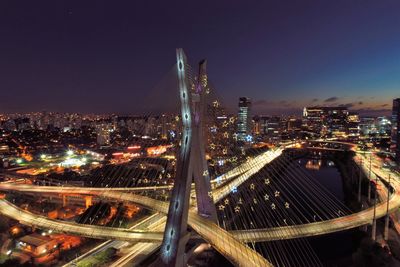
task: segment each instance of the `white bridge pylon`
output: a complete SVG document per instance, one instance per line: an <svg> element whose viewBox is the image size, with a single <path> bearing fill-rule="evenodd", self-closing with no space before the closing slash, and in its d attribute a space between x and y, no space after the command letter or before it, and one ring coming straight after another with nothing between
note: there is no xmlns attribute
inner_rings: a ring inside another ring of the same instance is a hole
<svg viewBox="0 0 400 267"><path fill-rule="evenodd" d="M197 83L193 86L188 77L188 65L186 56L182 48L176 50L179 91L181 104L182 134L181 144L177 164L176 175L172 192L162 246L160 258L164 266L185 266L186 262L184 255L186 244L190 236L188 229L188 216L191 186L192 181L194 181L197 202L198 214L203 217L215 223L217 222L217 218L215 206L213 201L209 174L205 157L204 136L203 131L204 109L207 82L206 65L206 60L200 61Z"/></svg>

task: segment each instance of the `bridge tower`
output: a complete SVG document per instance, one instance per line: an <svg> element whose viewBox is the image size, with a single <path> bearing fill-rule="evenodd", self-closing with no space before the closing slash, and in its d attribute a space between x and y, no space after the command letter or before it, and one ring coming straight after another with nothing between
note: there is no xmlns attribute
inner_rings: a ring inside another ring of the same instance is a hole
<svg viewBox="0 0 400 267"><path fill-rule="evenodd" d="M163 266L185 266L187 260L185 254L185 248L190 235L187 222L190 202L191 184L194 180L196 195L198 214L215 222L217 221L216 210L213 201L209 175L205 155L203 124L204 118L206 89L207 85L206 60L201 61L199 65L199 74L196 85L193 86L188 77L188 65L186 56L183 49L177 49L176 54L179 91L181 106L182 130L182 135L181 144L176 167L176 175L172 192L162 246L161 245L160 258Z"/></svg>

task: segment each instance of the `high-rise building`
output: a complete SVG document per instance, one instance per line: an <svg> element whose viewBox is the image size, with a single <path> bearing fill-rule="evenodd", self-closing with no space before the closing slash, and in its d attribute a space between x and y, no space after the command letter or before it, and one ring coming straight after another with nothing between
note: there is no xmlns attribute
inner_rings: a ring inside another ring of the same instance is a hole
<svg viewBox="0 0 400 267"><path fill-rule="evenodd" d="M313 132L322 136L327 136L331 135L334 136L342 136L346 134L347 130L347 120L349 112L346 107L339 106L341 107L306 107L303 112L304 126L309 130L307 131Z"/></svg>
<svg viewBox="0 0 400 267"><path fill-rule="evenodd" d="M358 138L360 134L360 118L358 113L352 112L350 113L349 114L347 120L347 132L349 137Z"/></svg>
<svg viewBox="0 0 400 267"><path fill-rule="evenodd" d="M97 144L101 146L109 145L110 143L110 133L112 128L110 124L103 123L96 126L97 140Z"/></svg>
<svg viewBox="0 0 400 267"><path fill-rule="evenodd" d="M251 102L249 98L245 97L240 97L239 100L239 107L237 125L237 136L239 141L245 141L247 136L251 133L252 128L251 107Z"/></svg>
<svg viewBox="0 0 400 267"><path fill-rule="evenodd" d="M391 151L395 154L395 158L397 163L400 163L400 98L398 98L393 100L392 119L392 124L391 145Z"/></svg>
<svg viewBox="0 0 400 267"><path fill-rule="evenodd" d="M391 119L388 118L384 116L380 116L382 117L364 117L360 118L359 129L360 127L360 134L364 136L372 135L381 136L390 136L391 134L392 128L392 124Z"/></svg>

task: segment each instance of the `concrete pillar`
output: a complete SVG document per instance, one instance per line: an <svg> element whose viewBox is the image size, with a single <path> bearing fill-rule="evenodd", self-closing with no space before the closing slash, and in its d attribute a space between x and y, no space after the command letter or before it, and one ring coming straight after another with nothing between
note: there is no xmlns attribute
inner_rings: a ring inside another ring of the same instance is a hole
<svg viewBox="0 0 400 267"><path fill-rule="evenodd" d="M389 223L390 219L389 210L389 201L390 197L391 181L391 176L389 173L389 184L387 188L387 205L387 209L385 219L384 236L384 240L386 240L387 242L389 235Z"/></svg>
<svg viewBox="0 0 400 267"><path fill-rule="evenodd" d="M385 216L385 220L384 235L384 240L386 240L387 241L389 237L389 222L390 218L388 214Z"/></svg>
<svg viewBox="0 0 400 267"><path fill-rule="evenodd" d="M368 191L368 202L370 202L371 198L371 176L372 168L371 170L372 166L372 156L370 153L369 168L369 175L368 180L369 178Z"/></svg>
<svg viewBox="0 0 400 267"><path fill-rule="evenodd" d="M372 224L371 235L371 239L375 241L376 239L376 219L374 219Z"/></svg>
<svg viewBox="0 0 400 267"><path fill-rule="evenodd" d="M91 196L85 196L85 203L86 209L90 207L91 205L92 207L92 201L93 197Z"/></svg>
<svg viewBox="0 0 400 267"><path fill-rule="evenodd" d="M358 189L358 202L362 203L361 202L361 193L362 177L362 160L361 160L359 168L360 171L359 172Z"/></svg>
<svg viewBox="0 0 400 267"><path fill-rule="evenodd" d="M63 207L66 207L68 203L67 202L67 195L62 195L63 205Z"/></svg>
<svg viewBox="0 0 400 267"><path fill-rule="evenodd" d="M370 203L371 199L371 182L369 179L368 186L368 203Z"/></svg>

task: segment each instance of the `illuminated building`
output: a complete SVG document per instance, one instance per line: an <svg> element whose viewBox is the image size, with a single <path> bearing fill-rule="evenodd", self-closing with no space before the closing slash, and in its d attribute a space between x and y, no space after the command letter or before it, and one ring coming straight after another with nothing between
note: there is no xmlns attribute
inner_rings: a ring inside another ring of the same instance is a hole
<svg viewBox="0 0 400 267"><path fill-rule="evenodd" d="M150 156L157 156L162 154L166 152L169 147L172 147L169 145L158 145L160 146L148 147L146 150L147 154Z"/></svg>
<svg viewBox="0 0 400 267"><path fill-rule="evenodd" d="M347 120L349 112L346 107L340 107L305 107L303 111L303 124L309 131L322 136L344 136L347 132Z"/></svg>
<svg viewBox="0 0 400 267"><path fill-rule="evenodd" d="M159 124L157 118L150 116L149 118L148 116L146 123L145 121L144 133L142 133L146 136L152 136L154 137L156 135L158 126Z"/></svg>
<svg viewBox="0 0 400 267"><path fill-rule="evenodd" d="M347 120L347 124L348 136L357 137L360 135L360 128L359 123L360 125L360 119L358 114L356 113L350 113L348 116Z"/></svg>
<svg viewBox="0 0 400 267"><path fill-rule="evenodd" d="M288 132L296 132L301 130L302 124L302 120L297 118L289 118L289 120L287 122L287 128Z"/></svg>
<svg viewBox="0 0 400 267"><path fill-rule="evenodd" d="M99 124L101 125L97 125L96 129L97 137L97 144L101 146L107 145L110 144L110 139L111 125L107 124Z"/></svg>
<svg viewBox="0 0 400 267"><path fill-rule="evenodd" d="M235 142L235 134L234 136L236 126L234 117L227 115L226 111L220 104L218 100L214 99L210 99L211 101L207 105L205 117L205 121L207 132L205 136L207 143L206 153L211 158L214 163L218 162L218 160L228 158L226 157L231 157L231 153Z"/></svg>
<svg viewBox="0 0 400 267"><path fill-rule="evenodd" d="M167 128L167 119L165 114L162 114L161 117L161 138L163 139L167 139L168 135Z"/></svg>
<svg viewBox="0 0 400 267"><path fill-rule="evenodd" d="M390 136L391 135L392 125L391 120L386 117L377 117L375 121L375 126L378 134L381 135L386 135Z"/></svg>
<svg viewBox="0 0 400 267"><path fill-rule="evenodd" d="M260 118L259 116L255 116L253 119L253 127L252 131L254 135L259 135L260 133L260 129L261 125L260 122Z"/></svg>
<svg viewBox="0 0 400 267"><path fill-rule="evenodd" d="M269 140L275 142L273 141L278 141L280 140L281 126L281 118L277 116L272 116L274 117L270 117L267 122L267 131L266 135L267 135Z"/></svg>
<svg viewBox="0 0 400 267"><path fill-rule="evenodd" d="M31 253L34 256L40 256L48 254L50 252L56 248L57 248L58 244L57 240L53 239L48 236L44 235L40 235L36 233L32 233L34 234L26 235L19 239L18 245L21 250Z"/></svg>
<svg viewBox="0 0 400 267"><path fill-rule="evenodd" d="M46 130L48 126L51 122L51 118L50 114L45 111L44 111L38 122L38 125L39 129Z"/></svg>
<svg viewBox="0 0 400 267"><path fill-rule="evenodd" d="M247 134L248 136L251 132L251 124L252 122L250 114L251 112L251 102L249 98L245 97L240 97L239 100L239 109L238 113L237 130L238 140L241 141L245 141Z"/></svg>
<svg viewBox="0 0 400 267"><path fill-rule="evenodd" d="M27 129L31 128L30 119L28 118L17 118L13 121L15 121L16 127L18 131L29 130Z"/></svg>
<svg viewBox="0 0 400 267"><path fill-rule="evenodd" d="M272 143L280 141L281 137L282 127L282 121L280 117L276 116L258 116L254 118L253 133L260 136L264 139L267 139L268 142L272 142Z"/></svg>
<svg viewBox="0 0 400 267"><path fill-rule="evenodd" d="M375 118L369 117L364 117L360 118L360 125L359 123L360 131L361 135L368 135L372 133L374 133L375 129Z"/></svg>
<svg viewBox="0 0 400 267"><path fill-rule="evenodd" d="M391 144L391 151L395 154L395 158L397 163L400 163L400 98L398 98L393 100L392 119L392 123Z"/></svg>
<svg viewBox="0 0 400 267"><path fill-rule="evenodd" d="M369 135L390 136L391 134L392 128L391 124L392 126L391 120L386 117L382 116L383 117L364 117L360 118L359 129L360 127L360 134L365 136Z"/></svg>

